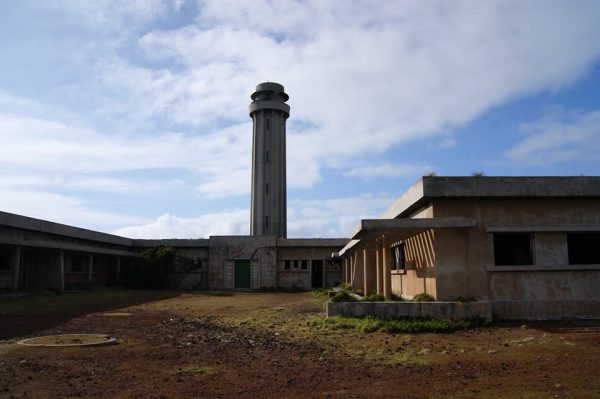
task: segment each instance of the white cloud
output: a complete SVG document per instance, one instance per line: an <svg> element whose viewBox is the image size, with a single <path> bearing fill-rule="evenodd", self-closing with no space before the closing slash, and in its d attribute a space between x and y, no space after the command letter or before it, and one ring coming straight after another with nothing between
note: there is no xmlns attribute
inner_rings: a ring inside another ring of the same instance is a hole
<svg viewBox="0 0 600 399"><path fill-rule="evenodd" d="M578 113L567 115L559 110L554 110L553 114L535 122L524 125L520 128L528 136L517 143L504 153L504 159L515 166L534 165L549 165L572 161L581 162L600 162L600 110L596 110L585 113Z"/></svg>
<svg viewBox="0 0 600 399"><path fill-rule="evenodd" d="M291 200L288 209L288 236L293 237L348 237L362 218L374 218L388 206L392 199L386 195L374 196L370 195L342 198L306 200Z"/></svg>
<svg viewBox="0 0 600 399"><path fill-rule="evenodd" d="M163 238L207 238L211 235L247 235L249 232L249 214L248 210L241 210L237 209L235 210L207 214L193 218L182 218L167 214L159 216L155 221L145 224L121 228L114 231L113 234L134 238L158 239Z"/></svg>
<svg viewBox="0 0 600 399"><path fill-rule="evenodd" d="M105 173L159 169L177 169L190 171L196 175L195 181L189 183L198 186L198 192L208 197L217 197L244 194L249 191L249 184L251 157L251 122L240 125L232 126L213 133L198 135L186 135L181 133L108 135L97 132L85 126L73 126L60 121L31 117L22 117L0 113L0 141L7 144L0 147L0 165L16 170L36 168L38 177L51 172L60 177L53 179L57 183L62 181L65 186L95 191L120 189L125 193L135 190L146 184L159 186L164 190L172 189L174 184L181 185L181 180L159 181L147 177L134 181L124 178L118 179L107 177Z"/></svg>
<svg viewBox="0 0 600 399"><path fill-rule="evenodd" d="M1 194L0 199L0 210L11 213L19 214L27 216L80 227L97 226L103 230L108 230L120 225L141 223L145 220L139 217L131 216L131 212L127 215L119 213L98 211L86 205L76 198L50 192L26 190L14 190L0 185Z"/></svg>
<svg viewBox="0 0 600 399"><path fill-rule="evenodd" d="M402 164L398 164L387 162L383 163L378 163L366 164L359 167L348 169L350 170L344 172L345 175L353 177L357 177L365 179L376 177L392 178L403 177L415 177L419 175L422 175L432 168L428 165Z"/></svg>
<svg viewBox="0 0 600 399"><path fill-rule="evenodd" d="M577 7L567 2L402 2L355 2L319 1L299 2L231 1L199 1L198 24L172 30L155 30L144 35L139 42L148 60L157 64L176 63L177 67L152 70L136 67L122 74L113 68L104 68L103 73L122 92L141 100L142 111L170 118L173 122L204 126L211 121L229 118L238 122L247 119L248 94L259 80L273 80L283 83L291 96L292 117L313 127L309 130L289 131L289 181L295 187L310 187L319 180L321 166L328 165L343 168L399 143L432 136L472 120L491 107L525 94L546 90L557 90L572 83L586 71L600 55L598 15L600 6L597 2L579 3ZM136 114L127 103L138 106L140 102L123 100L125 114ZM441 148L452 146L452 140L443 140Z"/></svg>
<svg viewBox="0 0 600 399"><path fill-rule="evenodd" d="M307 237L346 237L351 234L360 219L374 217L388 206L392 199L386 196L366 196L320 200L292 200L289 205L288 212L288 236L296 238ZM246 209L234 209L229 211L205 214L194 218L183 218L168 214L164 214L152 222L118 229L112 233L133 238L205 238L211 235L249 235L249 227L250 211Z"/></svg>
<svg viewBox="0 0 600 399"><path fill-rule="evenodd" d="M59 42L58 32L73 32L59 52L58 61L69 60L68 79L48 68L36 102L25 94L0 91L0 166L14 177L0 176L14 193L60 193L59 187L114 194L149 193L149 201L155 201L157 193L185 188L200 197L215 198L246 194L250 191L251 125L248 116L249 94L257 83L267 80L282 82L290 94L291 116L288 134L288 187L309 189L322 179L323 166L358 177L405 176L420 172L421 165L392 164L384 154L393 145L434 137L440 141L439 149L455 145L447 133L497 105L524 95L567 87L589 71L600 55L600 2L518 1L331 1L199 0L197 17L185 16L169 22L167 17L182 11L182 0L68 1L36 4L37 9L50 9L58 27L48 40ZM576 156L593 160L597 142L590 130L596 122L590 117L527 132L531 135L505 154L508 160L530 162L536 159L559 162ZM312 219L290 218L290 232L297 234L346 234L347 225L368 208L343 204L338 212L324 200L308 207L322 206L323 214ZM81 197L65 209L92 209ZM291 201L290 215L298 215L304 207ZM217 219L236 220L219 214L213 219L200 221L218 226ZM176 216L168 216L161 225L178 226ZM155 171L183 177L154 178ZM142 191L143 185L155 183L155 192ZM241 225L235 223L223 231L238 231ZM327 225L328 212L338 221ZM207 233L199 227L187 231ZM541 143L553 139L562 144Z"/></svg>

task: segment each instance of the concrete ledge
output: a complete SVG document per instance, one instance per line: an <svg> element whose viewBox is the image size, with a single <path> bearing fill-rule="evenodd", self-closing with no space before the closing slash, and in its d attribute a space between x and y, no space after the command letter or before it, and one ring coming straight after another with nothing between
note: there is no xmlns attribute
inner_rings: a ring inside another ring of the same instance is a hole
<svg viewBox="0 0 600 399"><path fill-rule="evenodd" d="M326 304L326 313L327 317L341 316L352 317L358 317L373 316L385 318L418 317L424 317L454 319L462 319L474 317L480 317L484 319L488 322L492 320L492 308L490 302L481 301L464 303L454 302L334 302L330 302Z"/></svg>
<svg viewBox="0 0 600 399"><path fill-rule="evenodd" d="M583 299L579 300L550 300L528 301L491 301L493 318L496 320L504 319L505 320L547 320L570 319L600 319L600 299Z"/></svg>

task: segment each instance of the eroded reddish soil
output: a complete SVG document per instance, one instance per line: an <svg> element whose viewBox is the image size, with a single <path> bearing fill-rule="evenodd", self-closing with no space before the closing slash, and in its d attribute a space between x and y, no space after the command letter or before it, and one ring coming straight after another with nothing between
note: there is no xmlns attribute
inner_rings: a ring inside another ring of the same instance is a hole
<svg viewBox="0 0 600 399"><path fill-rule="evenodd" d="M151 398L230 397L308 397L499 398L600 398L600 329L595 325L580 325L565 323L546 323L534 325L505 325L447 334L391 335L381 333L367 334L351 331L318 331L307 326L307 320L322 316L322 308L311 294L256 294L227 296L185 295L122 308L107 314L101 312L73 315L54 313L55 323L43 320L46 329L40 332L35 315L0 314L0 326L6 339L0 342L0 397L12 398L113 397ZM118 339L118 345L88 348L35 348L16 346L16 340L34 335L59 333L93 333L108 334ZM10 324L18 316L19 324Z"/></svg>

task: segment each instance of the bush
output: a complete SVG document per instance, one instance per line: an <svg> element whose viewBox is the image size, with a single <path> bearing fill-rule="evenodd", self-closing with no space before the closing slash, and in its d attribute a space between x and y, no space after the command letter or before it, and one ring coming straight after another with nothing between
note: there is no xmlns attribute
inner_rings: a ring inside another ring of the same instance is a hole
<svg viewBox="0 0 600 399"><path fill-rule="evenodd" d="M333 302L355 302L358 300L348 292L346 291L340 291L334 295L331 299L330 301Z"/></svg>
<svg viewBox="0 0 600 399"><path fill-rule="evenodd" d="M125 286L133 288L156 289L163 289L168 288L172 274L177 270L179 263L185 263L185 261L180 262L178 257L174 248L163 246L158 246L153 248L146 250L134 257L129 264L124 266L122 270L122 281Z"/></svg>
<svg viewBox="0 0 600 399"><path fill-rule="evenodd" d="M362 299L362 301L371 302L380 302L385 301L385 299L383 295L379 294L372 294L368 296L367 296Z"/></svg>
<svg viewBox="0 0 600 399"><path fill-rule="evenodd" d="M431 302L435 301L435 298L432 296L426 293L422 293L415 295L413 298L414 301L421 302Z"/></svg>

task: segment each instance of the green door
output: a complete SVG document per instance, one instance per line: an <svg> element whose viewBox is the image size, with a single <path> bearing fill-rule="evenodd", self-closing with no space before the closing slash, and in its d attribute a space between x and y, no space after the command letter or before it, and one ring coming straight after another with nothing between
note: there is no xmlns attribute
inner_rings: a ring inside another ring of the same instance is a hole
<svg viewBox="0 0 600 399"><path fill-rule="evenodd" d="M236 260L234 263L234 270L235 288L243 288L250 289L250 260Z"/></svg>

